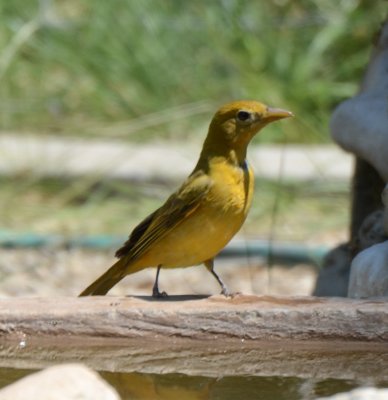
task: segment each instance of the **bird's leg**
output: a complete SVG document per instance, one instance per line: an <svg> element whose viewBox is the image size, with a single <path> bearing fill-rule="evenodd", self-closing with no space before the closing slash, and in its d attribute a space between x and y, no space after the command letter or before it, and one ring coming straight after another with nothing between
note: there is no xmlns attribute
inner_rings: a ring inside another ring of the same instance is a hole
<svg viewBox="0 0 388 400"><path fill-rule="evenodd" d="M221 279L214 270L214 260L212 259L204 261L204 264L208 270L215 278L221 287L222 288L221 293L222 294L227 297L233 296L233 294L229 292L229 291L226 286Z"/></svg>
<svg viewBox="0 0 388 400"><path fill-rule="evenodd" d="M166 297L168 296L166 292L165 291L161 292L159 291L158 284L159 275L162 265L158 265L157 270L156 276L152 292L152 297L157 298Z"/></svg>

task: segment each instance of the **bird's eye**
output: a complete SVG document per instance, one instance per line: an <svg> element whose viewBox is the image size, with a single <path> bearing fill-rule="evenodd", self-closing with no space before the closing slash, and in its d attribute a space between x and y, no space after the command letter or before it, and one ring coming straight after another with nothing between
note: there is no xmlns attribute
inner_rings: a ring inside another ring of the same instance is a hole
<svg viewBox="0 0 388 400"><path fill-rule="evenodd" d="M236 116L238 120L244 122L250 119L251 115L249 112L241 110L242 111L238 111Z"/></svg>

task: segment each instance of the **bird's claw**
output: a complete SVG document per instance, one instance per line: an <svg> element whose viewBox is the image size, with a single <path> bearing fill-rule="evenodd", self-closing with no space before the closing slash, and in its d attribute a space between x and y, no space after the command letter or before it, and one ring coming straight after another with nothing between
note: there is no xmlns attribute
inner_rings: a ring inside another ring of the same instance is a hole
<svg viewBox="0 0 388 400"><path fill-rule="evenodd" d="M225 297L232 298L233 298L241 294L241 292L231 292L225 287L224 286L221 292L221 294L225 296Z"/></svg>
<svg viewBox="0 0 388 400"><path fill-rule="evenodd" d="M226 286L223 286L222 289L221 294L225 296L226 297L232 297L232 293L228 290Z"/></svg>
<svg viewBox="0 0 388 400"><path fill-rule="evenodd" d="M155 298L164 298L168 297L168 295L165 291L161 292L159 292L159 290L154 288L152 293L152 297Z"/></svg>

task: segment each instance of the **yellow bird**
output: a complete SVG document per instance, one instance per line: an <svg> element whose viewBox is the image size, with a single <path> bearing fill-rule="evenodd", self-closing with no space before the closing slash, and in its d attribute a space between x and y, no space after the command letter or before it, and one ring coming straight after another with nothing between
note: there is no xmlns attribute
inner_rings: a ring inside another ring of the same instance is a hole
<svg viewBox="0 0 388 400"><path fill-rule="evenodd" d="M225 296L230 295L228 289L214 270L214 258L240 229L245 220L251 205L254 188L254 174L246 159L247 147L254 135L270 122L293 116L289 111L269 107L256 101L237 101L222 106L213 117L198 161L193 171L178 190L171 195L164 204L140 223L133 231L126 242L115 254L120 259L100 277L83 291L79 296L96 295L104 295L117 283L126 276L149 267L157 267L156 277L152 293L153 297L162 297L168 294L159 291L158 280L161 268L174 268L191 266L203 263L219 283Z"/></svg>

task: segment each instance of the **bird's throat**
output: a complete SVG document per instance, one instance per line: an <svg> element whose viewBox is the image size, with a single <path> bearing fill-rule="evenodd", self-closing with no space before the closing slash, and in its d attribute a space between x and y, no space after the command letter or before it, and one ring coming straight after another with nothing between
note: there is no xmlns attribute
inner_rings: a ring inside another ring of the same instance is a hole
<svg viewBox="0 0 388 400"><path fill-rule="evenodd" d="M235 167L247 168L246 157L247 149L238 150L240 149L222 149L218 148L211 151L207 148L206 151L202 151L195 170L201 169L207 172L211 163L217 162L221 161Z"/></svg>

